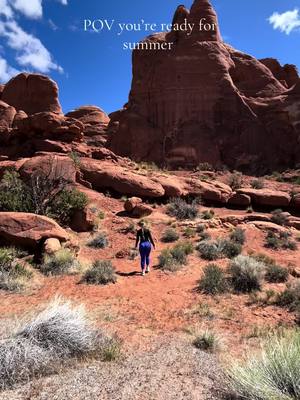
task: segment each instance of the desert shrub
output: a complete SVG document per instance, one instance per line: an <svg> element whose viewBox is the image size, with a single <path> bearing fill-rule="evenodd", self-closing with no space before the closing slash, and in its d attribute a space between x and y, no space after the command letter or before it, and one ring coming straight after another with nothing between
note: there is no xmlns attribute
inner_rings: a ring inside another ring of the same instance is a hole
<svg viewBox="0 0 300 400"><path fill-rule="evenodd" d="M27 381L36 376L40 376L47 375L57 370L60 364L71 357L80 358L87 355L98 354L102 349L107 339L104 334L96 331L82 306L75 306L68 302L57 298L45 308L33 317L27 318L26 321L21 323L21 327L17 330L9 337L0 341L0 388L4 389L13 386L18 382Z"/></svg>
<svg viewBox="0 0 300 400"><path fill-rule="evenodd" d="M231 261L229 268L230 277L232 285L235 291L240 292L251 292L256 290L260 290L263 277L264 277L265 268L264 264L259 262L253 258L249 256L239 255L235 259Z"/></svg>
<svg viewBox="0 0 300 400"><path fill-rule="evenodd" d="M219 337L213 332L208 330L206 330L200 334L194 339L193 343L195 347L199 349L204 351L215 352L219 350L220 349L221 341Z"/></svg>
<svg viewBox="0 0 300 400"><path fill-rule="evenodd" d="M228 371L229 387L233 393L241 398L252 400L298 400L300 397L300 388L299 384L300 378L300 333L298 329L284 334L279 334L269 337L263 345L260 354L249 354L246 361L232 364Z"/></svg>
<svg viewBox="0 0 300 400"><path fill-rule="evenodd" d="M285 249L295 251L298 247L296 242L295 241L291 239L291 236L289 232L281 232L278 234L274 232L270 231L267 234L265 244L266 247L269 248L276 250L281 249Z"/></svg>
<svg viewBox="0 0 300 400"><path fill-rule="evenodd" d="M222 270L218 265L214 264L208 264L204 269L204 274L200 281L199 282L199 290L204 293L214 295L225 292L226 290L226 279L224 274Z"/></svg>
<svg viewBox="0 0 300 400"><path fill-rule="evenodd" d="M20 262L17 258L19 254L18 250L14 248L0 248L0 289L10 291L18 291L23 289L28 281L32 277L32 273L25 268Z"/></svg>
<svg viewBox="0 0 300 400"><path fill-rule="evenodd" d="M93 248L102 249L106 248L109 244L106 233L104 232L100 232L91 240L88 242L88 246Z"/></svg>
<svg viewBox="0 0 300 400"><path fill-rule="evenodd" d="M118 337L114 336L110 337L108 337L104 339L104 343L101 347L100 356L102 361L111 362L111 361L115 361L119 359L121 355L121 341Z"/></svg>
<svg viewBox="0 0 300 400"><path fill-rule="evenodd" d="M288 221L288 217L285 215L281 209L275 209L271 214L271 221L276 224L283 226L287 224Z"/></svg>
<svg viewBox="0 0 300 400"><path fill-rule="evenodd" d="M199 164L198 165L196 169L198 170L196 171L214 171L214 167L209 163L208 162L204 162Z"/></svg>
<svg viewBox="0 0 300 400"><path fill-rule="evenodd" d="M88 270L86 272L83 279L86 282L90 284L94 284L105 285L111 283L116 283L117 281L117 276L114 268L110 260L98 260L93 263L92 267Z"/></svg>
<svg viewBox="0 0 300 400"><path fill-rule="evenodd" d="M251 253L250 256L260 262L265 264L266 266L271 265L272 265L276 264L275 260L268 256L268 255L261 253Z"/></svg>
<svg viewBox="0 0 300 400"><path fill-rule="evenodd" d="M231 174L228 179L228 185L234 190L241 188L241 187L243 183L243 177L241 173L237 172L236 172L232 174Z"/></svg>
<svg viewBox="0 0 300 400"><path fill-rule="evenodd" d="M218 246L222 255L226 257L231 259L237 256L241 253L242 249L242 245L234 241L226 239L222 239L218 241Z"/></svg>
<svg viewBox="0 0 300 400"><path fill-rule="evenodd" d="M23 183L18 172L11 170L12 171L6 170L0 183L0 211L25 212L32 212L34 208L31 197L29 188Z"/></svg>
<svg viewBox="0 0 300 400"><path fill-rule="evenodd" d="M288 279L289 273L287 269L280 266L276 264L267 264L265 277L268 282L273 283L277 283L286 282Z"/></svg>
<svg viewBox="0 0 300 400"><path fill-rule="evenodd" d="M76 169L79 169L81 166L81 162L80 155L76 152L73 151L69 153L69 156L73 162Z"/></svg>
<svg viewBox="0 0 300 400"><path fill-rule="evenodd" d="M263 179L259 178L257 179L255 179L251 181L251 187L254 189L263 189L265 187L265 183Z"/></svg>
<svg viewBox="0 0 300 400"><path fill-rule="evenodd" d="M198 215L198 202L196 201L191 202L193 203L189 203L185 200L180 198L176 198L172 200L168 206L168 214L172 216L177 218L179 220L191 219L195 219Z"/></svg>
<svg viewBox="0 0 300 400"><path fill-rule="evenodd" d="M201 218L205 220L209 220L214 218L215 214L216 213L212 210L206 210L201 214Z"/></svg>
<svg viewBox="0 0 300 400"><path fill-rule="evenodd" d="M179 235L176 230L172 228L168 228L163 234L162 238L160 239L165 243L169 243L177 241L179 239Z"/></svg>
<svg viewBox="0 0 300 400"><path fill-rule="evenodd" d="M276 303L280 306L284 307L288 307L291 311L298 310L300 309L300 279L298 279L291 284L287 285L284 291L277 296Z"/></svg>
<svg viewBox="0 0 300 400"><path fill-rule="evenodd" d="M183 235L187 238L192 238L194 237L196 233L195 229L191 228L192 227L187 227L184 231Z"/></svg>
<svg viewBox="0 0 300 400"><path fill-rule="evenodd" d="M202 258L209 261L213 261L216 260L222 256L222 248L220 247L218 242L209 240L204 240L197 245L197 249L201 257Z"/></svg>
<svg viewBox="0 0 300 400"><path fill-rule="evenodd" d="M245 232L244 230L240 228L237 228L233 230L230 235L230 240L237 243L241 245L245 244L246 239Z"/></svg>
<svg viewBox="0 0 300 400"><path fill-rule="evenodd" d="M62 248L53 254L45 256L43 262L40 266L40 270L46 275L60 275L67 274L77 271L80 265L73 252L68 249Z"/></svg>
<svg viewBox="0 0 300 400"><path fill-rule="evenodd" d="M206 226L203 224L198 224L196 227L196 233L202 234L200 233L202 233L206 230Z"/></svg>
<svg viewBox="0 0 300 400"><path fill-rule="evenodd" d="M58 220L61 224L69 224L70 220L76 211L84 209L88 203L88 199L86 195L76 189L64 189L58 194L50 205L47 214Z"/></svg>
<svg viewBox="0 0 300 400"><path fill-rule="evenodd" d="M181 268L181 267L187 263L187 256L193 252L193 247L192 243L188 242L181 242L171 248L165 249L162 251L159 257L159 264L160 268L166 271L175 272Z"/></svg>
<svg viewBox="0 0 300 400"><path fill-rule="evenodd" d="M207 232L205 231L199 234L199 241L207 241L211 239L211 235Z"/></svg>

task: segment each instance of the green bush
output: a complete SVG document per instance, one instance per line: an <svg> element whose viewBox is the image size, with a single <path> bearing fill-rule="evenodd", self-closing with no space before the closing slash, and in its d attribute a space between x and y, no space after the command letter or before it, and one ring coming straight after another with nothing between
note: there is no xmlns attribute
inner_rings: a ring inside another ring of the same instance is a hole
<svg viewBox="0 0 300 400"><path fill-rule="evenodd" d="M246 361L235 363L230 367L228 373L230 390L240 398L252 400L299 400L300 396L300 388L299 384L300 380L300 334L299 329L285 334L269 337L262 347L260 354L249 354Z"/></svg>
<svg viewBox="0 0 300 400"><path fill-rule="evenodd" d="M298 279L291 284L287 285L284 291L277 296L276 303L280 306L284 307L288 307L291 311L299 310L300 304L300 279Z"/></svg>
<svg viewBox="0 0 300 400"><path fill-rule="evenodd" d="M232 285L235 291L244 293L259 290L261 289L261 285L264 275L265 269L265 265L259 262L253 258L249 256L240 255L230 262L229 271Z"/></svg>
<svg viewBox="0 0 300 400"><path fill-rule="evenodd" d="M211 235L207 232L205 231L199 234L199 239L200 243L202 241L207 241L211 239Z"/></svg>
<svg viewBox="0 0 300 400"><path fill-rule="evenodd" d="M242 249L242 245L234 241L226 239L221 239L223 240L219 240L219 246L221 253L221 254L227 258L231 259L237 256L241 253Z"/></svg>
<svg viewBox="0 0 300 400"><path fill-rule="evenodd" d="M213 261L218 259L222 257L222 249L219 244L218 242L209 240L204 240L197 245L197 249L201 257L202 258L209 261Z"/></svg>
<svg viewBox="0 0 300 400"><path fill-rule="evenodd" d="M205 220L209 220L214 218L215 214L216 213L212 210L206 210L201 214L201 218Z"/></svg>
<svg viewBox="0 0 300 400"><path fill-rule="evenodd" d="M185 236L183 237L189 238L187 239L192 238L194 237L196 233L195 229L191 228L192 227L187 227L184 231L183 235Z"/></svg>
<svg viewBox="0 0 300 400"><path fill-rule="evenodd" d="M172 228L168 228L163 234L162 239L161 237L162 242L167 243L171 243L177 241L179 239L179 235L176 230Z"/></svg>
<svg viewBox="0 0 300 400"><path fill-rule="evenodd" d="M221 342L219 338L214 332L207 330L197 336L193 342L194 346L199 349L203 351L215 352L219 350L220 348Z"/></svg>
<svg viewBox="0 0 300 400"><path fill-rule="evenodd" d="M102 261L98 260L93 263L93 264L91 268L85 273L83 280L89 284L106 285L110 283L116 283L117 281L117 276L114 268L111 262L111 261L104 260Z"/></svg>
<svg viewBox="0 0 300 400"><path fill-rule="evenodd" d="M186 200L180 198L176 198L172 200L168 206L168 214L172 216L177 218L179 220L195 219L198 215L198 202L194 200L191 204L186 201Z"/></svg>
<svg viewBox="0 0 300 400"><path fill-rule="evenodd" d="M237 228L233 230L230 235L230 240L237 243L241 245L244 245L246 240L245 232L244 230L240 228Z"/></svg>
<svg viewBox="0 0 300 400"><path fill-rule="evenodd" d="M10 291L19 291L23 289L28 281L32 276L32 273L25 268L20 262L17 258L21 255L17 249L10 247L12 248L0 248L0 289Z"/></svg>
<svg viewBox="0 0 300 400"><path fill-rule="evenodd" d="M87 196L83 193L75 189L64 189L56 196L54 200L50 205L49 214L59 221L63 224L68 224L74 213L79 210L83 210L87 206L88 202Z"/></svg>
<svg viewBox="0 0 300 400"><path fill-rule="evenodd" d="M276 224L283 226L287 224L288 221L288 217L285 215L281 209L275 209L271 214L271 221Z"/></svg>
<svg viewBox="0 0 300 400"><path fill-rule="evenodd" d="M214 264L208 264L204 269L204 274L199 283L199 290L205 294L209 294L214 295L219 294L225 292L227 287L226 280L225 276L222 270L218 265Z"/></svg>
<svg viewBox="0 0 300 400"><path fill-rule="evenodd" d="M0 183L0 211L23 212L32 212L34 208L29 188L24 184L20 178L19 173L13 170L6 170Z"/></svg>
<svg viewBox="0 0 300 400"><path fill-rule="evenodd" d="M204 232L206 229L206 228L204 224L200 224L196 226L196 232L200 234Z"/></svg>
<svg viewBox="0 0 300 400"><path fill-rule="evenodd" d="M106 233L102 232L99 232L93 239L88 242L88 246L93 248L102 249L106 248L109 244Z"/></svg>
<svg viewBox="0 0 300 400"><path fill-rule="evenodd" d="M187 256L193 252L193 245L189 242L181 242L171 248L165 249L162 251L159 257L159 265L161 269L166 271L175 272L181 268L181 267L187 263Z"/></svg>
<svg viewBox="0 0 300 400"><path fill-rule="evenodd" d="M251 181L251 187L254 189L263 189L265 186L264 180L260 178L256 179L255 179Z"/></svg>
<svg viewBox="0 0 300 400"><path fill-rule="evenodd" d="M72 273L79 269L80 265L74 254L68 249L62 248L56 252L52 255L46 255L43 262L40 267L41 272L47 275L62 275Z"/></svg>
<svg viewBox="0 0 300 400"><path fill-rule="evenodd" d="M288 270L276 264L267 264L265 277L268 282L273 283L277 283L286 282L288 279L289 274Z"/></svg>

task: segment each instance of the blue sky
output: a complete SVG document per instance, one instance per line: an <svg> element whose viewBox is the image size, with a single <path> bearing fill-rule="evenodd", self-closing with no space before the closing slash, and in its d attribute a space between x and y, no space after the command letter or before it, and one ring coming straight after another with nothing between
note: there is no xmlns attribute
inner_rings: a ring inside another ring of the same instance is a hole
<svg viewBox="0 0 300 400"><path fill-rule="evenodd" d="M115 28L110 32L93 33L84 31L84 19L115 20L115 24L122 22L138 22L143 18L145 22L164 23L171 22L174 11L181 2L190 8L193 0L111 0L107 1L95 0L0 0L0 81L4 82L19 71L29 71L46 73L59 83L60 99L65 112L81 105L94 104L99 106L109 113L122 107L127 100L131 81L131 52L122 49L123 42L136 42L146 36L145 32L127 32L118 36ZM259 58L268 57L278 58L280 62L296 64L300 68L300 10L300 0L211 0L218 13L221 31L227 42L236 48ZM272 24L268 19L272 16Z"/></svg>

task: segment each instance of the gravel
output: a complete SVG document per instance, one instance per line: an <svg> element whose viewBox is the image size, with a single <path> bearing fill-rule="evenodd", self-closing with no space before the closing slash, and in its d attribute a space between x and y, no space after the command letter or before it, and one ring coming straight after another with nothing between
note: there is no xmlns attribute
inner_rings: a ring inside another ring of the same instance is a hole
<svg viewBox="0 0 300 400"><path fill-rule="evenodd" d="M114 400L215 400L220 399L216 390L222 386L222 373L215 356L198 350L185 338L179 338L167 336L163 336L155 339L148 349L132 352L119 361L108 363L94 361L84 364L77 364L75 368L65 370L58 374L36 380L12 390L0 393L0 400Z"/></svg>

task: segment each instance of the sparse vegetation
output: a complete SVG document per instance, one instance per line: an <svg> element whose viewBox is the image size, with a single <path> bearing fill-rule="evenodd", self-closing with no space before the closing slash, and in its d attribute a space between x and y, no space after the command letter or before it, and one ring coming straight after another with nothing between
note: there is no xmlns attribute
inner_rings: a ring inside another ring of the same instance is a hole
<svg viewBox="0 0 300 400"><path fill-rule="evenodd" d="M114 268L110 260L98 260L93 263L92 267L88 270L86 272L83 278L84 281L90 284L105 285L109 284L110 283L116 283L117 281L117 276Z"/></svg>
<svg viewBox="0 0 300 400"><path fill-rule="evenodd" d="M197 249L199 253L202 258L209 261L213 261L216 260L222 256L222 248L220 247L218 242L209 240L205 240L201 242L197 245Z"/></svg>
<svg viewBox="0 0 300 400"><path fill-rule="evenodd" d="M245 232L244 230L240 228L237 228L233 230L230 235L230 240L237 243L241 245L245 244L246 238Z"/></svg>
<svg viewBox="0 0 300 400"><path fill-rule="evenodd" d="M231 259L237 256L241 253L242 249L242 245L234 241L226 239L220 239L219 242L218 246L219 246L221 254L227 258Z"/></svg>
<svg viewBox="0 0 300 400"><path fill-rule="evenodd" d="M51 204L47 215L51 216L56 219L61 223L65 225L69 224L71 218L75 211L82 210L87 206L88 202L87 196L83 193L75 189L63 189L59 195L57 195Z"/></svg>
<svg viewBox="0 0 300 400"><path fill-rule="evenodd" d="M299 385L300 375L300 360L299 356L300 350L300 333L298 329L287 333L270 336L266 341L262 347L261 353L257 355L249 354L246 361L233 364L228 372L230 390L240 398L252 400L298 400L300 395L300 389Z"/></svg>
<svg viewBox="0 0 300 400"><path fill-rule="evenodd" d="M45 255L43 262L40 266L40 270L46 275L60 275L73 273L79 270L80 264L76 258L73 252L66 248L62 248L56 252L52 255Z"/></svg>
<svg viewBox="0 0 300 400"><path fill-rule="evenodd" d="M218 265L214 264L208 264L204 269L204 274L199 283L199 290L204 293L214 295L223 293L227 290L227 285L226 278L222 270Z"/></svg>
<svg viewBox="0 0 300 400"><path fill-rule="evenodd" d="M261 288L261 284L264 276L265 268L264 264L249 256L239 255L235 259L231 261L229 268L230 277L232 285L235 291L240 292L250 292L262 289Z"/></svg>
<svg viewBox="0 0 300 400"><path fill-rule="evenodd" d="M276 250L283 249L295 251L298 247L296 242L295 241L291 239L291 236L289 232L283 232L277 233L270 231L267 234L265 244L266 247L269 248Z"/></svg>
<svg viewBox="0 0 300 400"><path fill-rule="evenodd" d="M187 227L184 231L183 235L185 235L183 236L189 239L192 238L196 235L196 233L195 229L191 228L192 227Z"/></svg>
<svg viewBox="0 0 300 400"><path fill-rule="evenodd" d="M287 269L280 266L276 264L267 264L265 277L268 282L273 283L277 283L286 282L288 279L289 273Z"/></svg>
<svg viewBox="0 0 300 400"><path fill-rule="evenodd" d="M19 291L23 289L32 276L32 273L22 265L22 263L17 259L18 255L18 251L14 248L0 248L0 289L10 291Z"/></svg>
<svg viewBox="0 0 300 400"><path fill-rule="evenodd" d="M189 203L185 200L180 198L176 198L172 200L171 201L168 206L168 214L172 216L177 218L179 220L195 219L198 215L198 202L194 200L190 203Z"/></svg>
<svg viewBox="0 0 300 400"><path fill-rule="evenodd" d="M284 307L288 307L291 311L300 311L300 279L298 279L292 283L287 285L284 291L278 295L276 301L277 305Z"/></svg>
<svg viewBox="0 0 300 400"><path fill-rule="evenodd" d="M288 220L288 218L284 212L280 209L276 209L270 214L272 214L271 221L276 224L283 226L284 226L287 224Z"/></svg>
<svg viewBox="0 0 300 400"><path fill-rule="evenodd" d="M171 243L177 241L179 239L179 235L176 230L172 228L168 228L163 234L161 240L165 243Z"/></svg>
<svg viewBox="0 0 300 400"><path fill-rule="evenodd" d="M162 270L167 271L174 272L178 271L181 267L187 263L187 256L193 252L193 247L192 243L188 242L181 242L171 248L165 249L162 251L159 257L159 265Z"/></svg>
<svg viewBox="0 0 300 400"><path fill-rule="evenodd" d="M263 189L265 187L265 183L263 179L261 178L257 178L259 179L255 179L251 181L251 187L254 189Z"/></svg>
<svg viewBox="0 0 300 400"><path fill-rule="evenodd" d="M219 350L221 346L221 342L219 337L212 331L206 330L197 336L193 342L194 346L199 349L203 351L215 352Z"/></svg>
<svg viewBox="0 0 300 400"><path fill-rule="evenodd" d="M201 214L201 218L205 220L209 220L214 218L215 217L215 213L214 210L206 210Z"/></svg>
<svg viewBox="0 0 300 400"><path fill-rule="evenodd" d="M22 181L17 171L11 170L5 171L2 179L0 183L0 211L26 212L32 212L34 207L29 189Z"/></svg>
<svg viewBox="0 0 300 400"><path fill-rule="evenodd" d="M242 187L243 183L243 178L242 174L238 172L235 172L229 176L228 181L228 185L233 189L231 190L236 190Z"/></svg>
<svg viewBox="0 0 300 400"><path fill-rule="evenodd" d="M196 169L198 170L196 171L214 171L214 167L211 164L207 162L203 162L198 165Z"/></svg>
<svg viewBox="0 0 300 400"><path fill-rule="evenodd" d="M88 246L93 248L102 249L106 248L109 244L109 242L107 236L105 232L100 232L88 242Z"/></svg>

